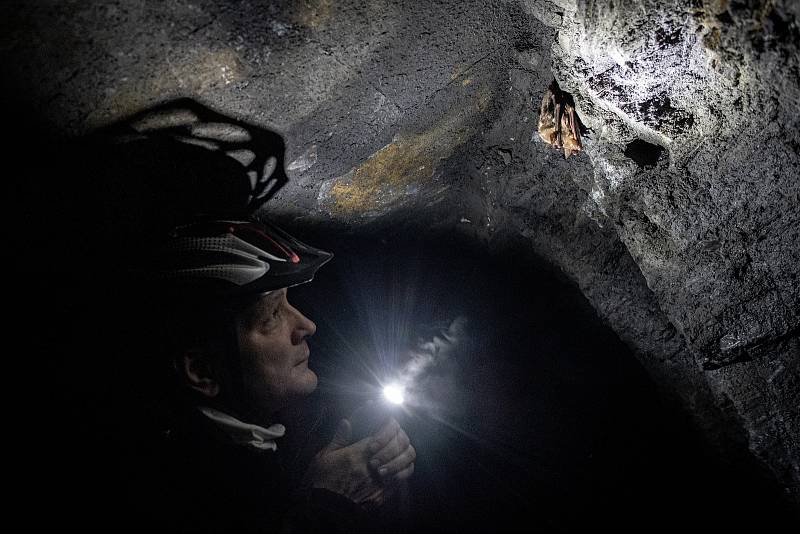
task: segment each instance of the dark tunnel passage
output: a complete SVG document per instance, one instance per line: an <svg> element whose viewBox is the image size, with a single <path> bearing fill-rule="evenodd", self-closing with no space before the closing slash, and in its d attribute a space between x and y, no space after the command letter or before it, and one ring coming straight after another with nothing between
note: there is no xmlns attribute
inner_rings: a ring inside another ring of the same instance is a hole
<svg viewBox="0 0 800 534"><path fill-rule="evenodd" d="M684 528L688 517L700 528L782 525L789 518L773 490L740 472L727 474L691 431L687 417L664 401L626 346L600 321L578 290L517 243L493 253L454 234L426 235L410 230L350 235L320 230L307 233L338 253L334 263L311 285L294 288L292 298L317 321L318 329L311 347L323 381L306 417L313 417L324 406L340 417L349 414L400 361L390 356L406 342L446 326L456 315L466 316L469 343L442 365L427 384L429 401L423 409L408 408L404 421L420 455L406 510L386 518L390 532L478 531L516 529L570 532L606 524L622 531L635 531L658 516L658 531ZM723 506L737 506L739 513L725 521L712 512ZM681 514L669 513L677 507L685 507ZM333 430L321 426L321 436Z"/></svg>

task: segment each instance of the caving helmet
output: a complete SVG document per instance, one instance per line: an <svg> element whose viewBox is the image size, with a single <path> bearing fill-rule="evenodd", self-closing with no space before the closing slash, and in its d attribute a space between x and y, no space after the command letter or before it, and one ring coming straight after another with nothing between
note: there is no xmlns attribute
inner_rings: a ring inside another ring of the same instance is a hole
<svg viewBox="0 0 800 534"><path fill-rule="evenodd" d="M208 297L231 298L252 296L283 288L295 286L311 281L319 268L332 258L333 254L303 243L269 222L252 219L232 219L201 220L174 228L159 248L154 271L157 278L175 288L183 288L187 291L195 292L199 291Z"/></svg>
<svg viewBox="0 0 800 534"><path fill-rule="evenodd" d="M223 342L231 381L229 402L240 408L248 404L240 355L240 349L235 323L231 320L237 313L269 292L310 282L320 267L332 258L333 254L303 243L271 223L247 218L216 218L197 221L174 228L159 245L147 273L156 284L149 284L149 290L155 289L163 323L157 322L166 343L163 347L172 358L189 344L214 340Z"/></svg>

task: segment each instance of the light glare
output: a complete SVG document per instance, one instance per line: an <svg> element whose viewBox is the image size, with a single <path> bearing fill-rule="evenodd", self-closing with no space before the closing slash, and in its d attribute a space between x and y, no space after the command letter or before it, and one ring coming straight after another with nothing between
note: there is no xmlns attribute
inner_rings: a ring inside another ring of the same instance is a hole
<svg viewBox="0 0 800 534"><path fill-rule="evenodd" d="M400 406L404 401L403 391L401 387L395 384L391 384L384 387L383 392L385 398L389 401Z"/></svg>

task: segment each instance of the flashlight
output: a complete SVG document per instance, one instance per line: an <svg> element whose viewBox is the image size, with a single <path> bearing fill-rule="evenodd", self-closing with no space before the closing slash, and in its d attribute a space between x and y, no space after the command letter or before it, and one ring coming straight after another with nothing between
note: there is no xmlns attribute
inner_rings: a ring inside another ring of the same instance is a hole
<svg viewBox="0 0 800 534"><path fill-rule="evenodd" d="M376 433L391 417L395 417L400 413L404 398L403 388L397 384L389 384L383 388L383 393L381 398L369 401L354 411L348 418L351 423L353 440L358 441Z"/></svg>

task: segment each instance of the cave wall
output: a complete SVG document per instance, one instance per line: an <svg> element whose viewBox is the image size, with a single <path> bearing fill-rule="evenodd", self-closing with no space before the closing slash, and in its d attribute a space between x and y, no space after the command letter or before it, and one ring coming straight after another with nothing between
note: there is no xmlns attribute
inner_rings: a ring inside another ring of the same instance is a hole
<svg viewBox="0 0 800 534"><path fill-rule="evenodd" d="M313 224L339 223L353 229L451 228L492 248L523 237L534 251L575 283L601 316L633 350L668 398L684 407L723 462L750 462L778 482L791 502L800 503L800 388L798 372L800 182L798 35L799 9L794 1L629 0L611 3L575 0L418 3L413 1L193 2L152 3L121 0L99 4L79 2L3 3L0 54L8 79L6 105L24 109L46 130L69 136L85 134L158 103L187 96L243 121L275 128L286 136L289 182L265 208L272 216ZM573 96L585 129L585 152L569 159L538 140L538 104L553 77Z"/></svg>
<svg viewBox="0 0 800 534"><path fill-rule="evenodd" d="M563 2L528 2L529 11L559 32L552 46L554 74L564 88L575 96L581 118L593 132L586 148L594 167L590 193L600 221L610 219L670 324L675 327L692 358L701 365L705 381L720 407L735 414L746 433L750 450L774 470L797 500L798 450L797 368L800 297L798 282L798 173L800 158L798 147L799 43L796 2L646 2Z"/></svg>

